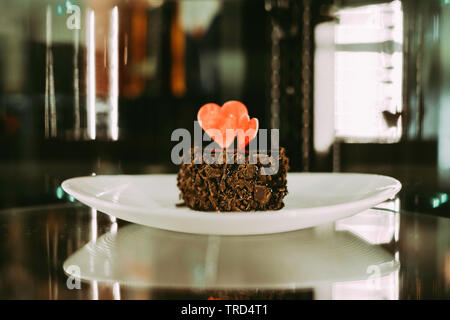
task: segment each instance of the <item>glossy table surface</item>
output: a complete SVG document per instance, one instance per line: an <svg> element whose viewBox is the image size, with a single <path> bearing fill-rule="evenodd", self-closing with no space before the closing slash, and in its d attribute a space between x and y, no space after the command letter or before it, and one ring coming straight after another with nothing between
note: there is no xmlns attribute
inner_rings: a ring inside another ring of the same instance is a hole
<svg viewBox="0 0 450 320"><path fill-rule="evenodd" d="M208 236L164 231L121 221L78 203L72 203L3 210L0 214L0 299L173 299L177 298L204 299L412 299L450 298L450 219L404 211L398 198L349 218L312 228L284 233L254 236Z"/></svg>

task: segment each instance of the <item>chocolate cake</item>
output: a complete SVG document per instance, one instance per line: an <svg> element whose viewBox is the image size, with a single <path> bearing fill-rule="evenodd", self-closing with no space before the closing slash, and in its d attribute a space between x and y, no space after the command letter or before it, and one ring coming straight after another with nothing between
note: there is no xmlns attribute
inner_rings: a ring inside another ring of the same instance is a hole
<svg viewBox="0 0 450 320"><path fill-rule="evenodd" d="M209 164L204 162L201 153L196 149L190 149L191 162L182 164L177 177L177 185L181 192L180 197L189 208L202 211L218 211L222 212L235 211L279 210L284 207L283 199L288 192L286 175L289 168L289 161L284 148L280 148L279 154L275 155L264 153L249 154L244 152L232 152L220 151L218 158L223 160L218 163ZM278 161L277 170L270 172L275 167L271 165L274 161Z"/></svg>

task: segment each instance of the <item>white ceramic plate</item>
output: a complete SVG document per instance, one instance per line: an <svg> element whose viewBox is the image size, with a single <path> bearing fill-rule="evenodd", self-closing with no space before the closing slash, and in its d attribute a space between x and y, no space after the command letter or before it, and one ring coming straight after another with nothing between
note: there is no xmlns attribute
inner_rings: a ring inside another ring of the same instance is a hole
<svg viewBox="0 0 450 320"><path fill-rule="evenodd" d="M64 181L61 188L81 202L100 211L128 221L148 226L174 231L204 234L237 235L276 233L306 228L348 217L378 204L394 196L401 188L400 182L393 178L381 175L336 173L290 173L287 178L289 194L284 199L285 207L278 211L251 212L243 213L234 212L230 213L200 212L184 207L176 207L175 204L180 202L176 181L176 175L126 175L79 177Z"/></svg>

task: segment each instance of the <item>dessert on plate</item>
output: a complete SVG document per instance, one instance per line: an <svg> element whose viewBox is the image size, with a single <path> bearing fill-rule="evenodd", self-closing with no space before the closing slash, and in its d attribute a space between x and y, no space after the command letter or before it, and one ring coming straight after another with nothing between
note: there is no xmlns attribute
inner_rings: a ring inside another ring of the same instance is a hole
<svg viewBox="0 0 450 320"><path fill-rule="evenodd" d="M284 148L265 150L246 150L246 146L257 136L258 122L256 118L250 119L247 109L243 104L237 101L229 101L221 107L215 104L206 104L198 111L198 120L201 127L221 148L208 150L197 147L191 148L188 161L182 163L177 176L177 186L181 192L180 197L188 207L195 210L220 212L278 210L284 207L283 199L287 193L287 182L286 175L289 168L289 161ZM204 155L206 151L215 161L206 161ZM237 149L229 148L237 136Z"/></svg>

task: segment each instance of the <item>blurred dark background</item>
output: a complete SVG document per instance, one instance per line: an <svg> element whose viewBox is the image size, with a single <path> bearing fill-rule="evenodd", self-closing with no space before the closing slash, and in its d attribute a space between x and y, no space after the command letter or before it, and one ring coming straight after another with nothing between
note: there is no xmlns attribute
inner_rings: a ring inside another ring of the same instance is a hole
<svg viewBox="0 0 450 320"><path fill-rule="evenodd" d="M175 128L192 129L198 109L207 102L222 104L229 100L241 100L247 107L251 116L259 119L261 128L279 128L281 141L291 160L292 171L323 171L364 172L390 175L400 180L404 186L400 196L402 209L449 217L448 196L450 189L450 127L445 119L450 118L450 45L443 40L450 31L450 6L445 0L419 1L248 0L122 1L0 1L0 6L9 6L0 15L0 208L7 208L73 201L59 186L64 179L80 175L174 173L178 168L170 162L170 150L176 144L169 139ZM75 5L80 8L80 27L71 29L68 22L75 11L68 10ZM94 108L89 100L92 80L96 85ZM95 16L95 27L89 25L90 12ZM118 92L114 91L112 83L118 83ZM115 34L114 21L119 22Z"/></svg>

